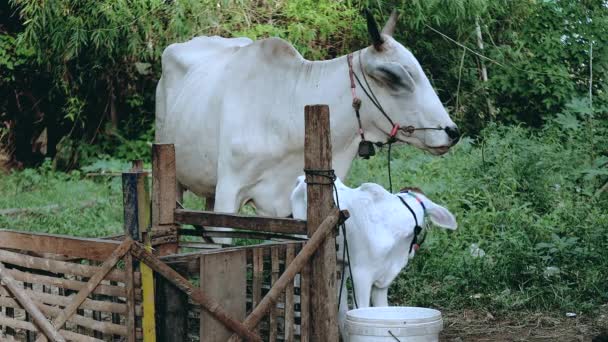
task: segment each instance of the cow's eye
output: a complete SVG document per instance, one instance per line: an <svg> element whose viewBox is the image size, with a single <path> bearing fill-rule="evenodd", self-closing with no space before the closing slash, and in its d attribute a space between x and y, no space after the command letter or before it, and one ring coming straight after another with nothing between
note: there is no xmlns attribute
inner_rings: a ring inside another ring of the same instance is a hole
<svg viewBox="0 0 608 342"><path fill-rule="evenodd" d="M390 89L394 91L401 91L405 90L409 91L413 91L415 86L413 79L411 76L402 65L395 63L386 63L377 67L376 75L378 79Z"/></svg>
<svg viewBox="0 0 608 342"><path fill-rule="evenodd" d="M394 71L389 68L381 66L380 68L379 66L379 71L383 73L383 77L385 80L388 86L392 87L397 88L404 85L404 82L401 76L399 75Z"/></svg>

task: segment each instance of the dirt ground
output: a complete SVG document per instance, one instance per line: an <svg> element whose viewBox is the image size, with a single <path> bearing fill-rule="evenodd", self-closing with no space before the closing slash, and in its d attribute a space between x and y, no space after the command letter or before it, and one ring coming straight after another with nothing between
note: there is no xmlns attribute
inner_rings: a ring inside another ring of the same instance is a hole
<svg viewBox="0 0 608 342"><path fill-rule="evenodd" d="M444 324L444 329L440 337L441 342L494 341L545 341L608 342L608 305L604 305L599 314L591 318L581 314L574 317L566 317L566 312L560 315L556 313L524 313L510 314L504 317L494 317L492 313L467 310L456 312L443 312Z"/></svg>

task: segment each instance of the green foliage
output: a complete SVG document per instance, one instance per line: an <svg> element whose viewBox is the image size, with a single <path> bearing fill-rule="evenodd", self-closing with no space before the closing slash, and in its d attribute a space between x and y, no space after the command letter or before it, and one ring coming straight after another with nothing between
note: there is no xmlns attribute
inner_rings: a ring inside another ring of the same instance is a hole
<svg viewBox="0 0 608 342"><path fill-rule="evenodd" d="M34 50L19 44L16 44L16 40L13 36L6 34L0 34L0 80L3 82L15 82L15 69L23 66L28 63L34 52Z"/></svg>
<svg viewBox="0 0 608 342"><path fill-rule="evenodd" d="M436 158L409 148L396 149L392 167L394 187L415 186L422 188L436 202L446 205L457 217L459 228L454 233L432 228L425 243L406 271L401 274L389 293L393 302L399 304L453 308L469 307L495 311L524 309L565 310L576 312L593 310L607 301L608 258L604 252L608 247L608 212L608 193L597 191L608 181L607 162L608 127L605 123L605 109L591 110L584 100L576 100L569 104L564 112L538 132L518 126L510 127L491 125L482 132L479 140L465 139L444 158ZM381 154L369 163L357 160L349 178L349 184L358 185L362 181L375 181L387 186L385 155ZM483 249L482 257L477 248Z"/></svg>

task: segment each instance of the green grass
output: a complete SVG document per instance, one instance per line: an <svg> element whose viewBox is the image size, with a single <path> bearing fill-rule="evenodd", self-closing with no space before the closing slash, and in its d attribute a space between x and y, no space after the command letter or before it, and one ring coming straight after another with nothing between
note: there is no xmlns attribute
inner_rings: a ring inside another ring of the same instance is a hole
<svg viewBox="0 0 608 342"><path fill-rule="evenodd" d="M120 178L114 178L100 182L81 177L79 171L68 174L51 171L49 162L38 169L28 169L5 176L0 177L0 208L32 208L32 211L10 215L0 215L0 227L25 231L39 232L74 235L85 237L97 237L122 233L122 198ZM58 205L59 209L36 209L50 205Z"/></svg>
<svg viewBox="0 0 608 342"><path fill-rule="evenodd" d="M557 121L539 132L519 127L489 126L476 141L466 138L444 157L434 157L409 147L396 147L392 163L394 191L407 185L420 187L437 203L447 206L457 217L459 228L453 232L432 228L420 252L394 283L389 293L392 303L454 309L466 307L493 311L534 310L593 312L608 301L608 193L597 192L608 179L606 149L608 137L607 130L589 121L580 120L579 125L571 125L578 115L565 120L568 126ZM86 236L103 236L122 232L122 199L120 177L90 179L77 172L69 174L53 171L47 163L38 169L29 169L0 178L0 208L31 208L54 204L61 205L59 210L36 210L18 215L0 215L0 227L23 230ZM354 187L369 180L387 186L386 151L368 161L356 160L346 182ZM201 208L204 203L200 199L188 194L185 205L190 208ZM485 251L484 257L477 257L469 251L474 243ZM94 205L82 206L93 201Z"/></svg>

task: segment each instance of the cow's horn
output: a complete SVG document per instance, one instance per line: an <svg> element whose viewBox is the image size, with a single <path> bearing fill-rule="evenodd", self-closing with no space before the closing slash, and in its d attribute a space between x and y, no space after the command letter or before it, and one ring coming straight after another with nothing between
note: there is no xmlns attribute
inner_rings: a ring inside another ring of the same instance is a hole
<svg viewBox="0 0 608 342"><path fill-rule="evenodd" d="M397 10L395 9L394 9L391 14L389 18L382 31L382 33L387 35L389 36L393 36L397 22L399 18L399 14Z"/></svg>
<svg viewBox="0 0 608 342"><path fill-rule="evenodd" d="M376 50L380 50L383 43L383 40L381 36L379 31L378 26L371 12L370 11L366 9L365 12L366 17L367 21L367 25L368 31L372 40L372 44L373 44Z"/></svg>

